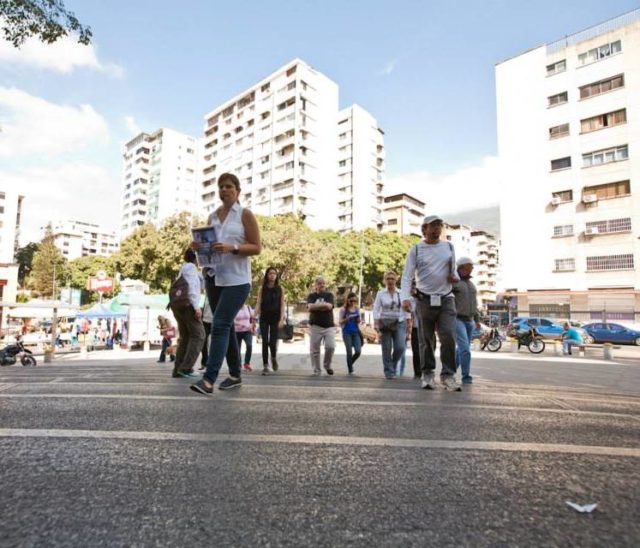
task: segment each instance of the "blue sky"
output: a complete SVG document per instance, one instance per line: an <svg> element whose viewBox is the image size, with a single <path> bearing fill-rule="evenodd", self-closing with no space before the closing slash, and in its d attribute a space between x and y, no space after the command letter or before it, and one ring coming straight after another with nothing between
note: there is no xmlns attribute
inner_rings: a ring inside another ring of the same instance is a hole
<svg viewBox="0 0 640 548"><path fill-rule="evenodd" d="M78 58L66 72L37 64L42 52L21 59L0 49L0 88L5 90L4 103L0 96L0 123L18 125L15 108L29 109L36 98L51 105L69 109L60 116L79 115L86 130L70 137L69 147L62 146L68 136L64 131L58 147L25 147L18 154L0 133L0 179L19 182L26 172L33 179L34 170L59 169L52 181L62 181L57 193L66 194L73 187L84 201L86 190L79 181L65 183L65 167L70 174L74 165L98 174L100 194L107 200L97 217L115 227L117 223L121 145L136 127L150 131L165 125L200 137L204 114L296 56L339 83L341 107L356 102L375 115L386 133L387 175L393 182L416 173L442 179L465 170L483 169L496 153L494 63L530 48L557 39L638 7L640 3L624 0L456 1L310 1L234 2L141 0L131 1L66 0L66 4L93 32L92 59ZM70 46L58 56L76 57ZM6 97L7 89L14 91L12 100ZM21 137L29 137L25 127Z"/></svg>

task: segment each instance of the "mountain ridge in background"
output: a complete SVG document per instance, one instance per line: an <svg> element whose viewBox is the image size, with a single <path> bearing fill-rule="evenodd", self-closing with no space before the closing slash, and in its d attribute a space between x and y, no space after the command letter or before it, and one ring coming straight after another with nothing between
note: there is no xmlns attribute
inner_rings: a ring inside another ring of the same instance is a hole
<svg viewBox="0 0 640 548"><path fill-rule="evenodd" d="M470 226L473 229L486 231L494 235L499 239L500 237L500 211L498 205L484 208L475 209L452 213L442 214L446 223L453 224L462 224Z"/></svg>

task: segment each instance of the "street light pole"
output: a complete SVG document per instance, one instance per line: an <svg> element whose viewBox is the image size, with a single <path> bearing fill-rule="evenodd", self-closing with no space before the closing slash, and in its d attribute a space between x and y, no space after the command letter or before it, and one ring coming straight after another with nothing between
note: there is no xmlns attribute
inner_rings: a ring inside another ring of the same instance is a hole
<svg viewBox="0 0 640 548"><path fill-rule="evenodd" d="M361 309L362 297L363 274L364 260L364 229L361 234L360 264L359 280L358 293L358 308Z"/></svg>

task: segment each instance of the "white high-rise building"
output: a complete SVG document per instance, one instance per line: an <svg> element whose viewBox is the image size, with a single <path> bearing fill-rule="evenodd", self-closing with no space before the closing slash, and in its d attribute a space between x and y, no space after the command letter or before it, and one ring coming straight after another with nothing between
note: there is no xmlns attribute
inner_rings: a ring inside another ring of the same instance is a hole
<svg viewBox="0 0 640 548"><path fill-rule="evenodd" d="M15 302L18 288L18 265L15 261L15 254L17 250L21 222L23 197L13 190L2 190L0 194L0 301ZM6 318L0 308L0 329L4 329L6 325Z"/></svg>
<svg viewBox="0 0 640 548"><path fill-rule="evenodd" d="M121 238L125 238L139 227L147 223L152 223L158 226L167 218L183 211L196 212L202 209L199 202L198 165L200 153L200 144L198 139L167 128L162 128L152 133L142 133L125 144L123 152L124 165L123 178L121 221Z"/></svg>
<svg viewBox="0 0 640 548"><path fill-rule="evenodd" d="M383 214L383 223L382 232L397 234L400 236L415 236L422 237L422 225L425 215L425 203L407 194L403 193L384 197Z"/></svg>
<svg viewBox="0 0 640 548"><path fill-rule="evenodd" d="M640 319L640 9L554 42L538 47L496 65L498 144L502 178L501 205L501 258L503 281L508 293L517 298L519 314L569 316L580 319Z"/></svg>
<svg viewBox="0 0 640 548"><path fill-rule="evenodd" d="M84 256L108 256L118 251L119 247L118 239L115 233L105 230L97 224L75 220L57 221L52 226L52 230L55 244L66 259L71 260Z"/></svg>
<svg viewBox="0 0 640 548"><path fill-rule="evenodd" d="M360 230L371 227L382 227L382 218L385 162L384 133L373 116L357 104L338 112L338 230L343 231Z"/></svg>
<svg viewBox="0 0 640 548"><path fill-rule="evenodd" d="M300 214L313 229L330 228L344 231L380 226L384 167L383 134L374 118L363 109L355 105L340 112L338 84L299 59L294 59L205 116L202 186L202 202L207 214L217 206L217 176L229 171L239 177L242 188L241 201L256 213L268 216L287 213Z"/></svg>

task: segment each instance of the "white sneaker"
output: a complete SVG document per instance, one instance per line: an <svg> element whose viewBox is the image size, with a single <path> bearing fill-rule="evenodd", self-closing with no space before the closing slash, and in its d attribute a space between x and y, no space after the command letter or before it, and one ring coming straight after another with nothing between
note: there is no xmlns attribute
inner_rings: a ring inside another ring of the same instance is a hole
<svg viewBox="0 0 640 548"><path fill-rule="evenodd" d="M460 385L458 384L453 376L447 376L442 378L441 377L441 382L444 386L445 390L456 391L461 391L462 389Z"/></svg>
<svg viewBox="0 0 640 548"><path fill-rule="evenodd" d="M435 377L434 373L423 373L422 376L421 385L422 389L426 389L433 390L435 389Z"/></svg>
<svg viewBox="0 0 640 548"><path fill-rule="evenodd" d="M269 366L265 367L263 369L262 375L264 376L269 375L273 373L273 369Z"/></svg>
<svg viewBox="0 0 640 548"><path fill-rule="evenodd" d="M312 373L313 376L319 376L321 375L321 371L319 370L314 370Z"/></svg>

